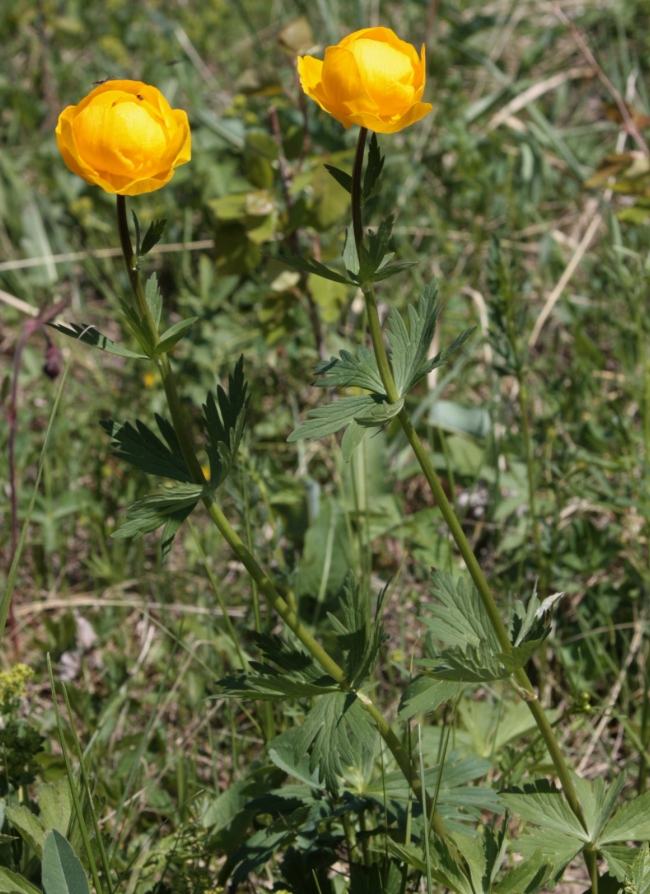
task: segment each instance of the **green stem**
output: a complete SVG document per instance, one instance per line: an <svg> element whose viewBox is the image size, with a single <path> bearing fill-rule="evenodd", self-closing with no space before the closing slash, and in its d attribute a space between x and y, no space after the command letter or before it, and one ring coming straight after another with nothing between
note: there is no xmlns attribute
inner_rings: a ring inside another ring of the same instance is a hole
<svg viewBox="0 0 650 894"><path fill-rule="evenodd" d="M282 597L272 582L234 529L217 503L212 493L203 498L204 505L216 527L274 610L323 669L342 689L350 690L350 685L343 670L329 655L301 623L296 613ZM167 356L163 356L157 360L174 427L183 455L195 481L200 484L206 482L185 421L173 374ZM382 714L364 693L356 692L357 696L377 726L379 732L418 799L431 803L412 769L410 756ZM157 330L147 304L134 260L128 228L124 196L117 196L118 224L125 263L138 309L148 326L155 345L159 340ZM442 820L436 812L432 819L433 829L447 841L451 854L457 854Z"/></svg>
<svg viewBox="0 0 650 894"><path fill-rule="evenodd" d="M508 633L488 584L474 553L451 506L436 472L404 408L397 417L425 476L439 508L457 546L477 590L503 653L510 656L513 648ZM512 675L534 718L553 762L567 800L572 810L586 830L586 822L568 769L549 722L525 671L522 667ZM389 401L394 404L399 398L388 360L378 315L373 285L364 286L370 333L380 375ZM356 157L353 171L352 196L358 206L352 208L355 238L357 242L357 255L361 256L363 232L360 192L361 165ZM365 145L366 136L362 129L358 142L357 150ZM355 185L355 176L359 182Z"/></svg>

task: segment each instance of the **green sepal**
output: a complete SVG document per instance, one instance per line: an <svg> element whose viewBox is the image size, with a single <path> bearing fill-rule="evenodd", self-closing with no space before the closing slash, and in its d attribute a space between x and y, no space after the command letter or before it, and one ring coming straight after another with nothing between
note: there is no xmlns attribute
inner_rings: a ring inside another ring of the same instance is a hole
<svg viewBox="0 0 650 894"><path fill-rule="evenodd" d="M111 354L136 359L148 359L148 355L137 353L123 347L101 333L91 325L84 325L80 326L74 323L64 324L48 323L50 327L71 338L76 339L86 344Z"/></svg>

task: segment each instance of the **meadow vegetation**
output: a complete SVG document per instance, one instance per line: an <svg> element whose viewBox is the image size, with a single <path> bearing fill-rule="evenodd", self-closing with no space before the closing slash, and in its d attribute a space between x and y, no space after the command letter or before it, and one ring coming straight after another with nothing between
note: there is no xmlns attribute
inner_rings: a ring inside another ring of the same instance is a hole
<svg viewBox="0 0 650 894"><path fill-rule="evenodd" d="M494 0L354 0L208 0L83 3L76 0L16 0L0 8L0 617L6 617L0 673L0 892L157 894L272 891L296 894L364 894L451 890L463 894L533 894L550 889L636 894L650 890L650 653L650 326L646 314L650 257L649 0ZM167 345L187 429L202 446L197 459L218 497L202 488L169 426L168 397L122 300L132 301L112 197L67 170L53 137L58 115L106 78L143 80L189 116L193 156L163 189L128 200L128 224L136 251L151 225L159 241L140 257L149 308L161 301L161 332L176 326ZM426 42L429 115L406 129L368 141L363 211L368 253L394 251L395 276L358 264L349 192L359 128L346 130L302 93L295 60L368 25L385 25L417 47ZM379 319L389 330L399 404L376 369L362 290L374 278ZM67 337L90 326L111 340L108 353ZM481 574L505 624L505 645L481 593ZM331 414L354 398L363 407L332 428ZM398 377L395 357L411 359L424 345L418 366ZM428 458L439 493L412 448L417 441ZM392 236L384 245L376 228L393 214ZM445 502L458 520L454 537L440 510ZM227 524L243 547L235 553L222 536ZM477 559L476 573L459 543L463 537ZM250 578L251 554L265 576Z"/></svg>

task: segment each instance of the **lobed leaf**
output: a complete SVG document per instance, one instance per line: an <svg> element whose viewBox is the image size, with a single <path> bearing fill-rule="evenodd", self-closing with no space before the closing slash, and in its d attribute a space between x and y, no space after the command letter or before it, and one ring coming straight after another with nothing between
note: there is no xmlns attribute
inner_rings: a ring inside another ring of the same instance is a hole
<svg viewBox="0 0 650 894"><path fill-rule="evenodd" d="M346 350L341 350L339 358L331 357L329 361L321 361L315 368L315 373L320 378L314 383L319 387L325 388L336 387L356 387L365 389L380 396L384 396L384 389L378 369L374 352L363 346L359 346L356 357Z"/></svg>
<svg viewBox="0 0 650 894"><path fill-rule="evenodd" d="M121 425L111 420L99 422L112 439L112 445L116 456L145 472L190 484L193 480L181 451L180 446L172 425L162 417L155 413L156 422L166 444L140 420L136 420L135 427L129 421Z"/></svg>
<svg viewBox="0 0 650 894"><path fill-rule="evenodd" d="M161 335L159 343L155 347L153 356L158 357L170 351L174 347L177 342L181 340L189 330L197 321L199 317L193 317L178 322L168 329Z"/></svg>
<svg viewBox="0 0 650 894"><path fill-rule="evenodd" d="M157 330L160 322L162 307L162 296L158 284L157 276L154 272L148 279L145 286L145 298L155 325Z"/></svg>
<svg viewBox="0 0 650 894"><path fill-rule="evenodd" d="M309 438L319 439L336 432L354 420L357 415L366 413L383 401L376 395L368 394L341 398L329 404L308 411L307 418L288 438L288 442Z"/></svg>
<svg viewBox="0 0 650 894"><path fill-rule="evenodd" d="M304 272L313 274L332 281L343 284L354 284L346 277L332 270L314 259L306 259L296 255L282 252L277 255L277 260L294 268Z"/></svg>
<svg viewBox="0 0 650 894"><path fill-rule="evenodd" d="M82 341L84 343L108 353L119 356L136 359L148 359L148 355L137 353L123 347L106 336L102 335L97 329L90 325L64 324L48 323L50 327L69 337Z"/></svg>
<svg viewBox="0 0 650 894"><path fill-rule="evenodd" d="M235 462L244 430L246 415L250 399L247 383L244 376L242 355L235 366L233 373L229 375L228 393L218 385L216 399L210 391L203 407L203 422L208 438L207 450L210 463L210 484L212 488L218 487L227 477Z"/></svg>

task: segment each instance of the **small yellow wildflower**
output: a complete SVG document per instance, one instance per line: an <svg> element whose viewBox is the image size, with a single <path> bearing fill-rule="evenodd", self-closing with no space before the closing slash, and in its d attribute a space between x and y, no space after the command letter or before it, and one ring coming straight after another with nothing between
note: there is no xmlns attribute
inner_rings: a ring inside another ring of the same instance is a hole
<svg viewBox="0 0 650 894"><path fill-rule="evenodd" d="M155 383L155 376L150 372L146 372L143 377L143 383L145 387L149 389L153 387Z"/></svg>
<svg viewBox="0 0 650 894"><path fill-rule="evenodd" d="M8 670L0 672L0 703L5 706L9 705L26 694L26 684L34 675L34 671L29 667L22 663L18 663Z"/></svg>

